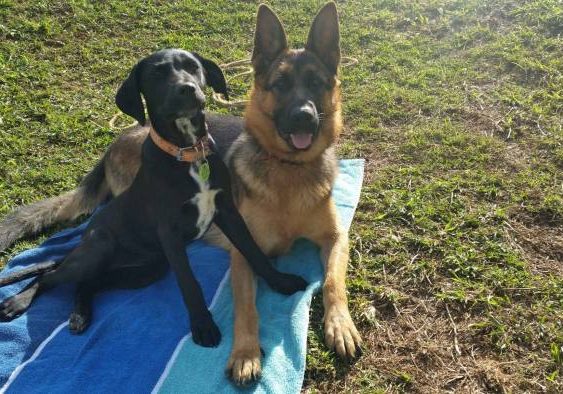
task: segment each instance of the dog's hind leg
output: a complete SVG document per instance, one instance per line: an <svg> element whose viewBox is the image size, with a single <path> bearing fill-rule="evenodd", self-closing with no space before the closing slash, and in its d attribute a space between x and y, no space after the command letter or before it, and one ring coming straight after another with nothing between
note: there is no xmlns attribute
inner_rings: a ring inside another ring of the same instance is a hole
<svg viewBox="0 0 563 394"><path fill-rule="evenodd" d="M144 262L146 262L146 265L140 264L136 266L113 268L108 272L107 277L104 282L106 288L133 289L143 288L163 278L168 271L169 267L163 260L159 260L154 263L151 258L147 258Z"/></svg>
<svg viewBox="0 0 563 394"><path fill-rule="evenodd" d="M88 282L82 282L77 285L75 297L75 304L74 309L69 318L69 328L72 334L80 334L88 328L92 319L93 305L93 301L96 294L103 290L115 288L139 288L147 286L162 278L168 269L167 264L161 264L149 266L129 267L120 269L104 271L102 275L98 278L90 278Z"/></svg>
<svg viewBox="0 0 563 394"><path fill-rule="evenodd" d="M137 261L138 265L122 267L118 265L113 267L110 261L127 261L131 262L134 258L125 254L114 253L108 260L108 264L104 264L104 268L97 277L90 278L85 282L78 283L75 296L75 304L74 309L69 318L69 328L72 334L80 334L88 328L91 322L93 309L93 301L96 294L101 291L109 289L123 288L132 289L145 287L155 282L163 277L168 270L168 265L163 262L162 258L154 258L153 256L143 257L141 260ZM107 269L106 266L112 266Z"/></svg>
<svg viewBox="0 0 563 394"><path fill-rule="evenodd" d="M16 318L25 312L30 307L31 303L40 290L39 281L34 281L19 293L3 301L0 305L0 321L10 321Z"/></svg>
<svg viewBox="0 0 563 394"><path fill-rule="evenodd" d="M108 257L113 253L115 242L109 233L98 230L90 230L85 236L83 242L67 256L57 269L44 274L19 293L14 296L7 299L0 304L0 321L9 321L19 316L27 310L35 298L43 292L60 284L65 283L77 283L86 281L97 276L103 270L104 264Z"/></svg>
<svg viewBox="0 0 563 394"><path fill-rule="evenodd" d="M0 321L10 321L18 317L26 311L30 307L33 300L39 295L53 286L47 283L43 283L44 277L54 274L57 271L52 271L51 273L45 274L32 282L25 288L17 294L3 301L0 305Z"/></svg>
<svg viewBox="0 0 563 394"><path fill-rule="evenodd" d="M39 280L40 287L47 289L65 283L80 283L92 281L97 279L107 266L115 249L115 240L111 234L106 230L102 229L92 229L87 231L83 239L82 243L69 254L56 270L44 274Z"/></svg>
<svg viewBox="0 0 563 394"><path fill-rule="evenodd" d="M77 285L75 297L75 306L69 318L69 331L74 334L79 334L83 332L87 329L91 322L93 301L94 296L99 289L90 282L82 282Z"/></svg>

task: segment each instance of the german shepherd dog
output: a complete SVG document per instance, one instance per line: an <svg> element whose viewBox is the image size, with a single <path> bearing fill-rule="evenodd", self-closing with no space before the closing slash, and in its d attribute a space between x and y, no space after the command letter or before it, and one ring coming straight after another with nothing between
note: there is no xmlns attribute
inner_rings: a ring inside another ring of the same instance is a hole
<svg viewBox="0 0 563 394"><path fill-rule="evenodd" d="M340 37L336 6L331 1L321 9L312 23L305 49L289 50L284 29L276 14L264 4L258 10L252 61L256 76L243 119L231 116L207 115L210 131L222 129L217 135L238 135L228 154L227 164L231 172L234 196L240 212L261 249L271 256L286 253L296 238L305 237L319 245L325 268L325 281L323 286L325 343L341 356L352 358L360 353L361 340L348 310L345 281L348 258L348 234L341 228L331 193L337 171L334 144L342 128L340 85L337 73L340 61ZM21 236L35 233L52 224L73 219L92 210L109 195L118 195L128 187L139 168L141 143L148 132L147 128L135 127L123 134L112 144L102 159L76 189L65 194L19 208L0 224L0 249L5 248ZM247 384L259 378L261 370L258 330L258 316L255 305L255 285L252 271L241 254L234 248L230 248L232 263L232 283L235 306L234 343L226 371L236 384ZM225 246L212 228L203 238ZM231 141L216 141L220 147Z"/></svg>
<svg viewBox="0 0 563 394"><path fill-rule="evenodd" d="M254 241L237 209L233 200L229 170L215 151L214 140L209 136L203 111L205 99L202 89L207 83L223 94L227 93L224 77L217 64L196 54L177 49L166 49L154 53L139 62L117 92L116 103L122 111L136 118L141 124L145 124L145 109L140 95L144 95L152 129L142 145L141 165L130 187L114 199L99 213L93 217L85 230L80 244L63 261L41 265L41 270L48 269L18 294L0 303L0 320L11 320L25 311L39 294L57 285L68 283L77 283L75 310L68 321L71 332L79 333L84 331L90 323L93 297L98 291L110 288L136 288L145 286L161 278L171 266L174 272L189 314L194 343L207 347L219 345L221 335L205 303L202 291L190 267L185 251L186 243L203 235L214 222L222 232L248 259L255 272L264 278L270 286L281 293L290 294L305 289L306 283L302 278L276 271ZM22 273L16 273L12 278L19 279ZM10 277L1 280L10 282ZM34 273L32 266L28 273Z"/></svg>

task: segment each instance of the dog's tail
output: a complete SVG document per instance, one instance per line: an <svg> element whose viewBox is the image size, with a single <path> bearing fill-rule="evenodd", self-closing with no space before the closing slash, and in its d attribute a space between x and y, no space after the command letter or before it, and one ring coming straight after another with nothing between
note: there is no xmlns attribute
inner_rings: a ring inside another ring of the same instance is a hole
<svg viewBox="0 0 563 394"><path fill-rule="evenodd" d="M111 194L105 178L104 159L103 157L90 173L86 175L77 188L67 193L30 204L18 208L8 215L0 224L0 253L20 238L38 233L52 225L73 220L81 215L91 213L94 209Z"/></svg>
<svg viewBox="0 0 563 394"><path fill-rule="evenodd" d="M53 261L49 261L41 263L35 264L33 266L27 267L5 277L0 278L0 287L2 287L36 276L52 271L60 265L61 261L57 262Z"/></svg>

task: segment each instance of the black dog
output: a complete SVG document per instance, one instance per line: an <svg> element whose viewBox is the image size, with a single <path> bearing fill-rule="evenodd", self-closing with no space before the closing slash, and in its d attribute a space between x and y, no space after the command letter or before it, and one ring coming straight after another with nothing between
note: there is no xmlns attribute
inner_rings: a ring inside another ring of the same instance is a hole
<svg viewBox="0 0 563 394"><path fill-rule="evenodd" d="M203 346L216 346L222 337L205 304L201 289L192 272L185 251L186 242L202 236L213 221L232 243L247 259L254 271L265 279L274 290L288 295L304 289L307 283L300 277L276 271L255 243L232 200L229 171L215 151L213 140L208 136L203 111L205 99L202 90L206 83L216 91L226 94L226 83L220 68L214 63L196 54L176 49L158 51L139 62L116 94L116 103L121 110L144 124L146 120L141 94L145 99L153 130L143 143L141 168L129 189L109 203L107 207L94 217L85 231L81 244L60 263L47 263L1 280L4 285L42 272L41 276L19 293L0 304L0 320L11 320L24 312L36 296L48 289L60 284L70 282L76 283L76 304L69 321L70 331L77 333L83 332L89 325L92 312L92 299L96 292L110 288L136 288L146 286L162 277L170 265L175 273L189 314L194 342Z"/></svg>

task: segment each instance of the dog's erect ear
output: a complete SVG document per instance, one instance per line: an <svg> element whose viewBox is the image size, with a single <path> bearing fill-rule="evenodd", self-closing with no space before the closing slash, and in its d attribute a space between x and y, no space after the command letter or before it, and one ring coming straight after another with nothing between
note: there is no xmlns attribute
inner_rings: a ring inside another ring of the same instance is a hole
<svg viewBox="0 0 563 394"><path fill-rule="evenodd" d="M127 79L122 84L118 90L115 99L115 101L119 109L126 114L134 118L143 126L145 125L146 121L144 106L141 97L141 93L139 83L140 70L142 66L142 61L133 67Z"/></svg>
<svg viewBox="0 0 563 394"><path fill-rule="evenodd" d="M328 2L317 14L310 29L306 46L306 49L315 53L330 71L336 74L338 66L340 62L340 39L338 17L336 6L334 2Z"/></svg>
<svg viewBox="0 0 563 394"><path fill-rule="evenodd" d="M254 38L254 47L252 57L252 62L255 72L259 74L266 71L270 65L281 53L287 49L287 38L283 27L280 21L274 12L265 4L261 4L258 9L255 35Z"/></svg>
<svg viewBox="0 0 563 394"><path fill-rule="evenodd" d="M203 67L205 72L206 80L207 85L211 87L215 92L222 94L227 101L229 99L227 85L225 77L220 67L216 63L197 54L192 52L193 55L199 60Z"/></svg>

